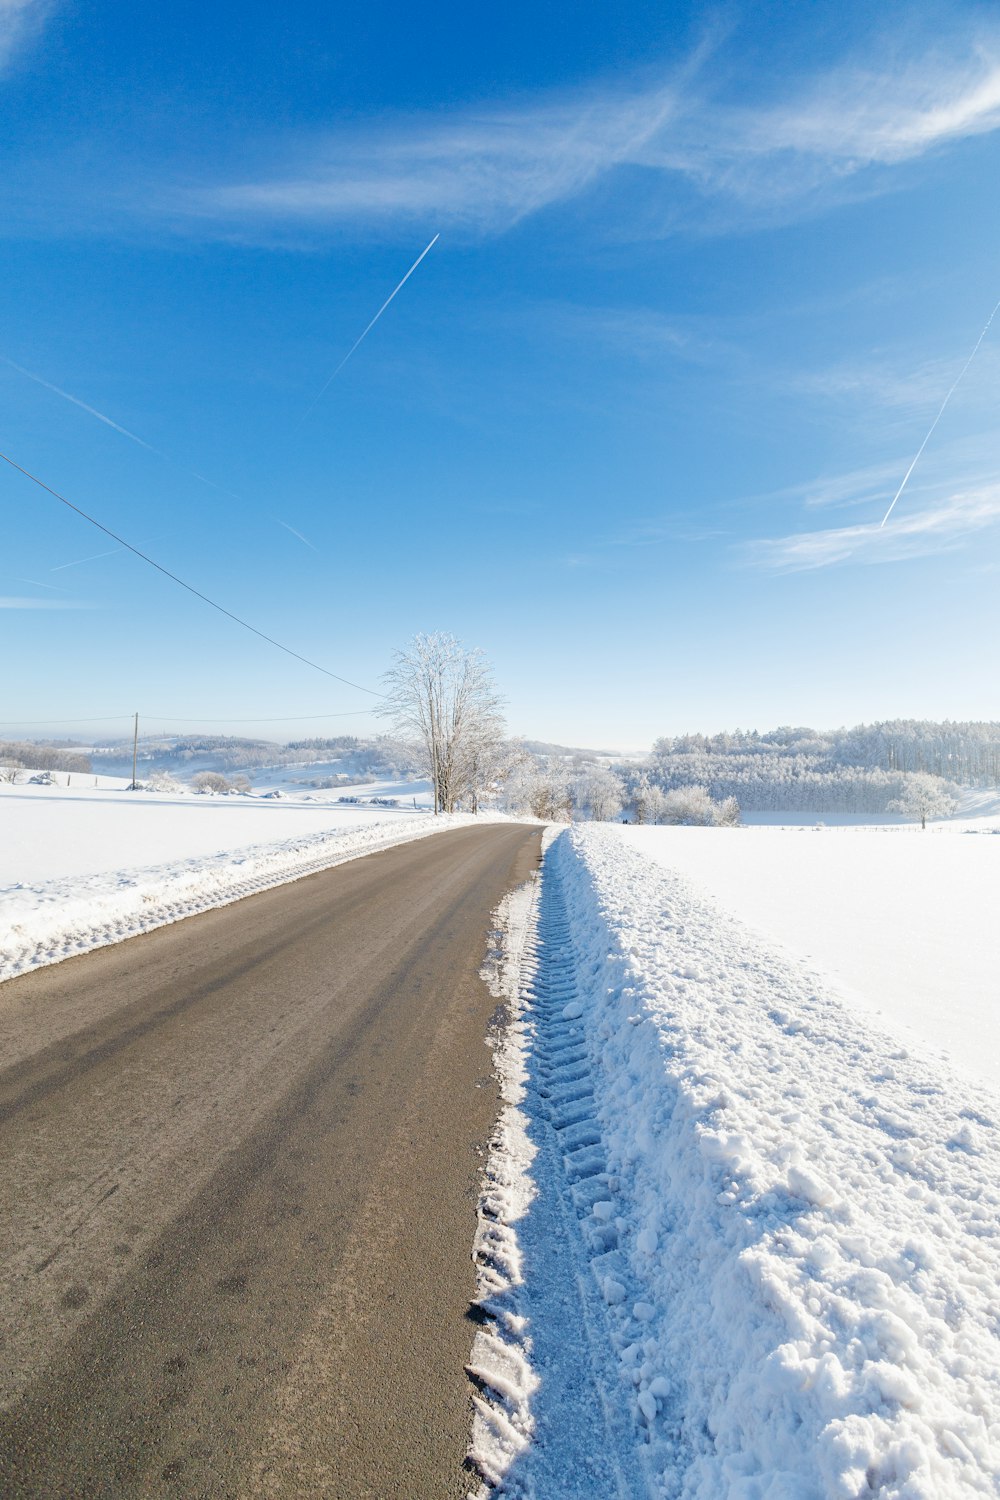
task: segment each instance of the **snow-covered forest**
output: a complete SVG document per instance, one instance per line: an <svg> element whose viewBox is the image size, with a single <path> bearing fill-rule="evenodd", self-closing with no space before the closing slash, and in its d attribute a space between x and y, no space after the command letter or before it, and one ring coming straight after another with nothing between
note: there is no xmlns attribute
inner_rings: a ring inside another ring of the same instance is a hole
<svg viewBox="0 0 1000 1500"><path fill-rule="evenodd" d="M738 731L711 736L695 734L657 739L645 770L652 782L664 791L693 786L703 786L714 799L736 798L745 812L774 810L880 814L905 795L911 774L931 775L956 786L986 786L1000 783L1000 723L897 720L822 732L800 727L783 727L763 733Z"/></svg>

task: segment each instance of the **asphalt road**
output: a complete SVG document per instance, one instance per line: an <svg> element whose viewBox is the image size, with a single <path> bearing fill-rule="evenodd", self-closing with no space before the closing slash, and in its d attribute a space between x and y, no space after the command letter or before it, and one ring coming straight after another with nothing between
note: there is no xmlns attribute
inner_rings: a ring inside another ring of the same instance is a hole
<svg viewBox="0 0 1000 1500"><path fill-rule="evenodd" d="M498 1106L485 1037L494 1002L480 976L493 907L538 865L540 833L522 826L497 824L454 831L378 853L0 986L0 1492L10 1497L273 1496L443 1500L466 1495L470 1394L463 1368L471 1347L472 1248L479 1169Z"/></svg>

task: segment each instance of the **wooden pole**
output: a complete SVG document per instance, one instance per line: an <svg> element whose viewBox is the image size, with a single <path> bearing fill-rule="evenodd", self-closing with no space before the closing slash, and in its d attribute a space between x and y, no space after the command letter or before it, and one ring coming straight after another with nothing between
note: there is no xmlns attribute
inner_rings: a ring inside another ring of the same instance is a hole
<svg viewBox="0 0 1000 1500"><path fill-rule="evenodd" d="M137 749L139 714L136 711L134 721L133 761L133 772L131 790L137 790L137 785L136 773L137 771Z"/></svg>

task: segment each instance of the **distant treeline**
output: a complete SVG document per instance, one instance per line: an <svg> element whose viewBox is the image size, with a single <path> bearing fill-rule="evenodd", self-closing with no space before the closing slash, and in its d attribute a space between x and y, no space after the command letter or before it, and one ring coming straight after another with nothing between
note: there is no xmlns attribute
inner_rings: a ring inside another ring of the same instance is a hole
<svg viewBox="0 0 1000 1500"><path fill-rule="evenodd" d="M91 757L77 751L58 748L43 743L12 741L0 741L0 764L12 765L36 770L52 770L87 773L92 771Z"/></svg>
<svg viewBox="0 0 1000 1500"><path fill-rule="evenodd" d="M288 742L286 748L290 750L298 750L315 751L325 757L352 753L362 747L364 742L356 736L347 735L330 738L312 738Z"/></svg>
<svg viewBox="0 0 1000 1500"><path fill-rule="evenodd" d="M807 758L814 769L826 771L845 766L871 770L926 772L967 786L1000 784L1000 723L991 721L942 721L894 720L828 731L788 726L761 733L741 730L710 736L692 734L656 740L652 755L662 761L675 755L698 754L749 757Z"/></svg>
<svg viewBox="0 0 1000 1500"><path fill-rule="evenodd" d="M715 798L736 797L744 810L801 810L867 814L884 812L888 804L901 796L909 773L928 773L957 786L992 786L1000 784L1000 723L981 721L969 722L897 720L822 732L802 727L784 727L766 732L738 731L710 736L695 734L657 739L646 769L652 781L664 790L703 785Z"/></svg>

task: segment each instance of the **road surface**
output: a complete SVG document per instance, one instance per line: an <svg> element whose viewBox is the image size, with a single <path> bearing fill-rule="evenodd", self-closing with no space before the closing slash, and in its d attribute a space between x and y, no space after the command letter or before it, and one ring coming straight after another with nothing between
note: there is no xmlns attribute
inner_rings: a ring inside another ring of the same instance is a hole
<svg viewBox="0 0 1000 1500"><path fill-rule="evenodd" d="M463 1365L471 1349L472 1243L480 1163L498 1105L484 1038L494 1003L480 976L492 908L539 863L540 832L523 826L497 824L454 831L386 850L0 986L0 1493L15 1496L277 1496L443 1500L469 1491L463 1464L471 1410Z"/></svg>

